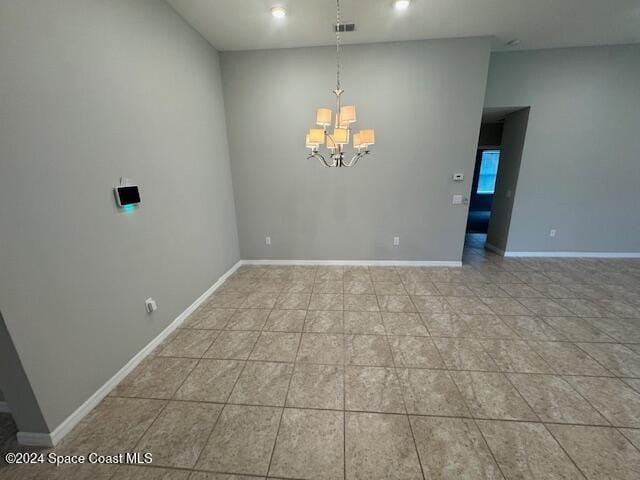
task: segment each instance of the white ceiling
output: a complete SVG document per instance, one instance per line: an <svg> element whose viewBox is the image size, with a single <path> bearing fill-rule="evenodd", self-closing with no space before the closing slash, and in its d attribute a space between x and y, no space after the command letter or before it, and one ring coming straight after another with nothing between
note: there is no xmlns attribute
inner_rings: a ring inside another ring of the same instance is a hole
<svg viewBox="0 0 640 480"><path fill-rule="evenodd" d="M344 21L357 23L357 32L343 34L343 43L364 43L422 39L486 36L494 36L493 50L533 49L575 46L640 43L640 0L413 0L407 12L399 13L392 8L392 0L341 0ZM332 26L335 21L335 0L167 0L175 9L219 51L329 45L334 42ZM276 5L286 6L289 15L283 20L275 20L270 13L270 8ZM522 42L516 47L506 47L505 43L515 37Z"/></svg>

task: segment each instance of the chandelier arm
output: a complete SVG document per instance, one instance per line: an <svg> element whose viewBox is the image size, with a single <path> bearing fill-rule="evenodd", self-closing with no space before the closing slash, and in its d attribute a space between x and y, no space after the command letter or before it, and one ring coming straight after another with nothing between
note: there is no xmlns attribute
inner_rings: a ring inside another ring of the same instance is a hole
<svg viewBox="0 0 640 480"><path fill-rule="evenodd" d="M316 152L308 156L308 159L314 158L318 159L323 166L328 167L332 167L333 165L328 164L325 159L324 156Z"/></svg>
<svg viewBox="0 0 640 480"><path fill-rule="evenodd" d="M352 157L350 162L348 163L345 162L345 166L348 167L350 167L355 166L359 159L363 157L368 152L359 152Z"/></svg>

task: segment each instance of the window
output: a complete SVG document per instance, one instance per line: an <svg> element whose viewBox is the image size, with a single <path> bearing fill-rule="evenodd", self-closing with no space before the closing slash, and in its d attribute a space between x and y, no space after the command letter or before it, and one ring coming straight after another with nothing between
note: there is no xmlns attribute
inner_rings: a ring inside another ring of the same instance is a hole
<svg viewBox="0 0 640 480"><path fill-rule="evenodd" d="M494 194L500 154L500 150L483 150L482 155L477 190L476 194Z"/></svg>

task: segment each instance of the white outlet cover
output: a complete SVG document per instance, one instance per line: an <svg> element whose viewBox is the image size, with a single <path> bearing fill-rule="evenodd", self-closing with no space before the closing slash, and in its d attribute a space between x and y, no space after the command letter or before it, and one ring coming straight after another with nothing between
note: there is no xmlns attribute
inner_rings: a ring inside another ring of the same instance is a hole
<svg viewBox="0 0 640 480"><path fill-rule="evenodd" d="M452 204L457 205L459 205L463 203L463 195L453 195L452 200Z"/></svg>
<svg viewBox="0 0 640 480"><path fill-rule="evenodd" d="M555 237L557 233L557 230L555 229L551 229L549 233L550 238L551 237Z"/></svg>
<svg viewBox="0 0 640 480"><path fill-rule="evenodd" d="M271 238L272 237L268 236L266 238L265 236L265 241L266 245L271 245Z"/></svg>
<svg viewBox="0 0 640 480"><path fill-rule="evenodd" d="M393 240L393 245L395 246L399 246L400 242L400 237L394 237Z"/></svg>

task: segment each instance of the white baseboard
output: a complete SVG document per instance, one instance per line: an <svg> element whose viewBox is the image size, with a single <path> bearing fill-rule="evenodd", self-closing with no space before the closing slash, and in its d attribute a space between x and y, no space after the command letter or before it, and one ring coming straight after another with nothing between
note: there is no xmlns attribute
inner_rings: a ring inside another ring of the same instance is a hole
<svg viewBox="0 0 640 480"><path fill-rule="evenodd" d="M0 413L10 413L11 411L9 408L8 403L5 401L0 401Z"/></svg>
<svg viewBox="0 0 640 480"><path fill-rule="evenodd" d="M194 311L212 294L243 264L240 260L186 309L168 326L129 361L77 409L50 433L24 432L18 432L17 437L18 442L24 445L50 447L54 446L68 433L96 406L146 357L166 338L187 319L190 314Z"/></svg>
<svg viewBox="0 0 640 480"><path fill-rule="evenodd" d="M640 258L640 252L574 252L570 251L550 252L541 251L533 252L522 252L508 251L503 253L505 257L555 257L578 258Z"/></svg>
<svg viewBox="0 0 640 480"><path fill-rule="evenodd" d="M242 265L284 265L329 266L391 266L414 267L462 267L462 261L407 261L385 260L354 261L345 260L266 260L242 260Z"/></svg>
<svg viewBox="0 0 640 480"><path fill-rule="evenodd" d="M484 244L485 249L502 256L506 256L505 253L505 251L487 242L485 242L485 246Z"/></svg>

